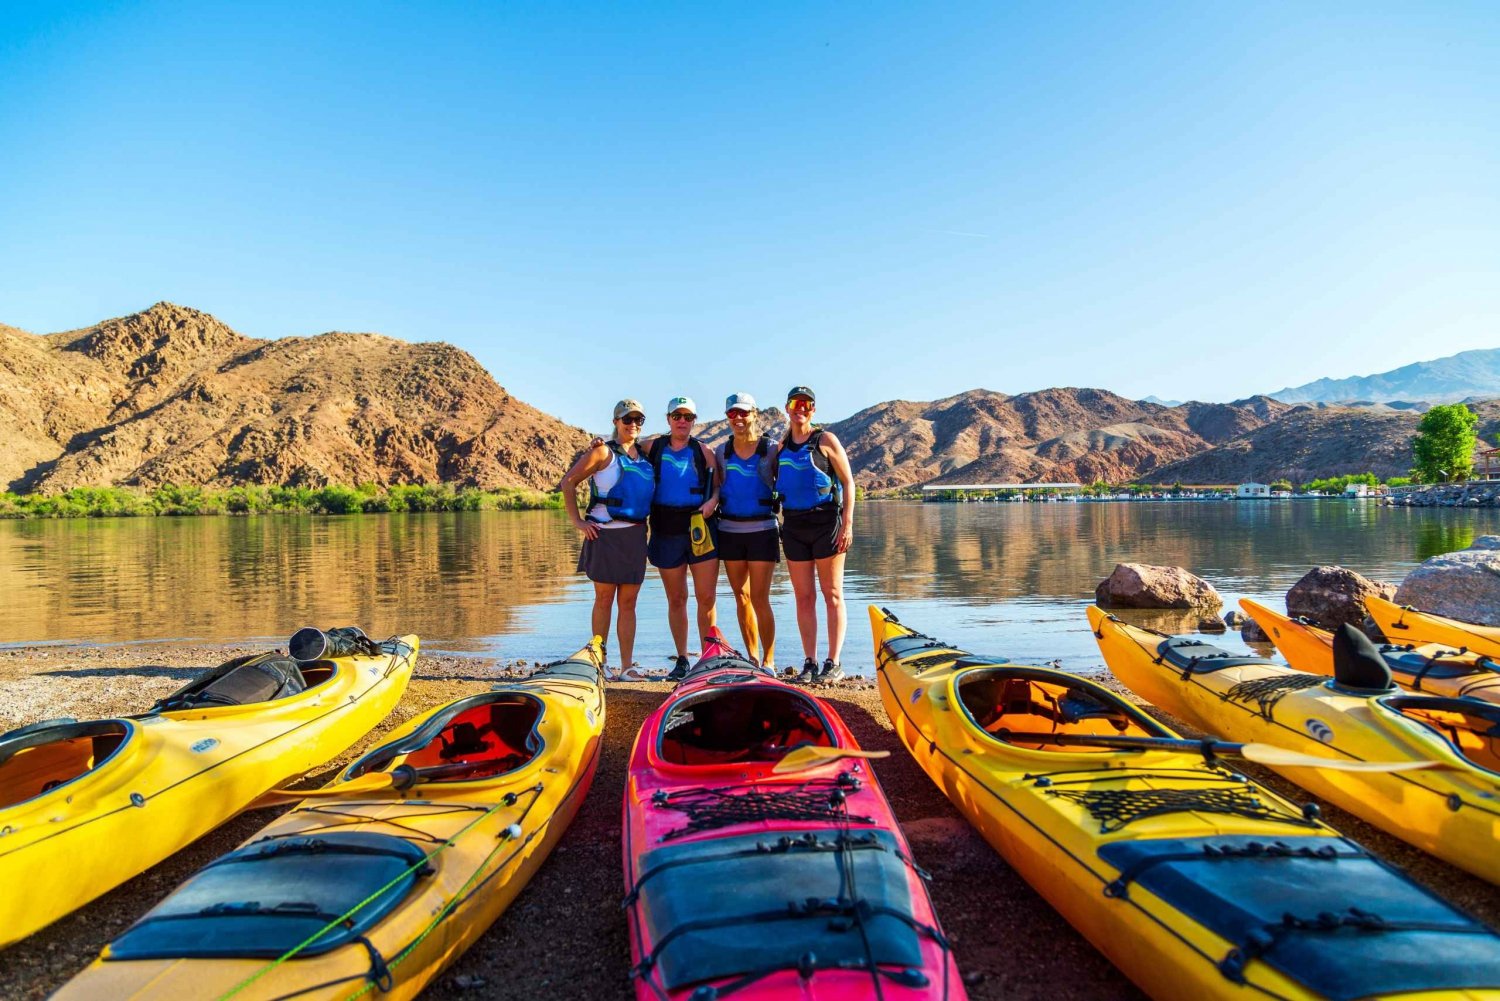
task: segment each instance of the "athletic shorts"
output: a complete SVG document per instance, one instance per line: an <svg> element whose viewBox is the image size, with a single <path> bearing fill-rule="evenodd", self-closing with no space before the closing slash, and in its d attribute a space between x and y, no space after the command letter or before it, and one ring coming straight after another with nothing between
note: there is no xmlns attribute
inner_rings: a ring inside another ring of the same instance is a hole
<svg viewBox="0 0 1500 1001"><path fill-rule="evenodd" d="M644 582L647 550L646 524L640 523L628 527L612 528L600 528L597 539L584 539L576 570L585 573L592 582L617 585L640 585Z"/></svg>
<svg viewBox="0 0 1500 1001"><path fill-rule="evenodd" d="M661 569L670 569L686 565L691 565L719 558L718 547L720 536L713 521L707 522L710 535L716 547L704 556L693 556L690 536L686 534L679 535L653 532L650 537L647 549L647 554L651 565Z"/></svg>
<svg viewBox="0 0 1500 1001"><path fill-rule="evenodd" d="M776 563L780 561L780 551L777 528L744 533L723 531L718 534L718 551L720 560Z"/></svg>
<svg viewBox="0 0 1500 1001"><path fill-rule="evenodd" d="M841 529L841 516L837 508L831 508L803 513L785 513L781 532L781 542L786 561L804 562L834 556L837 552L837 542Z"/></svg>

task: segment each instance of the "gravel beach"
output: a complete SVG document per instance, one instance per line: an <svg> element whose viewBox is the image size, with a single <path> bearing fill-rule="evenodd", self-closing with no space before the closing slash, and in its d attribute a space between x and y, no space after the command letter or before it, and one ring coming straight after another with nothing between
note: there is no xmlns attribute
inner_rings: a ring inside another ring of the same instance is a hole
<svg viewBox="0 0 1500 1001"><path fill-rule="evenodd" d="M931 887L938 914L951 939L971 997L978 999L1072 999L1139 998L1141 994L1025 884L970 827L906 754L886 719L877 690L868 679L856 679L819 691L835 705L864 747L893 752L873 765L911 841L916 861L933 875ZM426 998L629 998L627 926L621 910L621 810L627 757L639 725L670 689L665 683L611 684L604 750L592 791L557 851L511 908L473 948L429 987ZM149 644L102 647L33 646L0 651L0 730L56 716L95 717L140 711L202 669L256 648ZM241 815L176 855L0 955L0 998L42 999L89 962L108 941L205 863L255 834L276 812L266 809ZM1493 926L1500 925L1500 889L1430 857L1324 803L1324 818L1427 886ZM524 663L423 655L406 697L390 719L357 747L307 781L319 785L350 759L416 713L532 666ZM1311 797L1278 777L1252 766L1245 771L1298 802Z"/></svg>

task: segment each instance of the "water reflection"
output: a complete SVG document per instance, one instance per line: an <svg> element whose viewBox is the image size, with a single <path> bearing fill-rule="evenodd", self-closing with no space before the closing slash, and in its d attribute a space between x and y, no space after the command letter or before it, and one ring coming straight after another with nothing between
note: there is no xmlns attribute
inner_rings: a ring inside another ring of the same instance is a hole
<svg viewBox="0 0 1500 1001"><path fill-rule="evenodd" d="M0 642L282 639L299 625L359 623L376 632L416 631L431 648L533 659L566 654L586 640L591 587L573 571L578 538L559 512L478 512L326 518L295 516L0 523L0 587L6 597ZM867 670L872 660L863 608L868 601L890 607L909 624L983 652L1088 669L1101 663L1081 611L1098 584L1120 560L1184 565L1212 581L1230 604L1242 594L1279 602L1286 588L1314 564L1339 563L1378 579L1398 581L1414 563L1500 529L1500 512L1383 508L1368 501L1066 504L932 504L881 502L861 507L845 585L851 620L845 662ZM653 572L641 596L639 649L646 667L664 667L670 650L662 591ZM801 661L791 597L783 569L773 591L783 665ZM1176 615L1143 624L1167 631L1192 631L1197 617ZM732 604L721 586L721 622L736 640ZM1238 644L1233 632L1218 642Z"/></svg>

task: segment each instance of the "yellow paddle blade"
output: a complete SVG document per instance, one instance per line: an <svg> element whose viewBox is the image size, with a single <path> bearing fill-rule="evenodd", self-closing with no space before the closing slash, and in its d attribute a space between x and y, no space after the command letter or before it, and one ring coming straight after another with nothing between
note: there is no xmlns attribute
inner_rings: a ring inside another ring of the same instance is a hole
<svg viewBox="0 0 1500 1001"><path fill-rule="evenodd" d="M324 788L307 790L291 789L274 789L265 793L253 804L252 809L312 798L333 798L359 795L391 788L395 778L391 773L383 772L361 776L344 783L335 784Z"/></svg>
<svg viewBox="0 0 1500 1001"><path fill-rule="evenodd" d="M828 747L807 745L793 750L779 760L773 767L773 773L785 773L803 770L844 758L876 759L890 756L890 751L871 751L854 748Z"/></svg>
<svg viewBox="0 0 1500 1001"><path fill-rule="evenodd" d="M1418 760L1393 762L1335 759L1303 754L1265 743L1247 743L1240 746L1235 753L1247 760L1270 766L1299 767L1311 767L1335 770L1365 772L1402 772L1437 767L1444 767L1444 763L1432 760Z"/></svg>

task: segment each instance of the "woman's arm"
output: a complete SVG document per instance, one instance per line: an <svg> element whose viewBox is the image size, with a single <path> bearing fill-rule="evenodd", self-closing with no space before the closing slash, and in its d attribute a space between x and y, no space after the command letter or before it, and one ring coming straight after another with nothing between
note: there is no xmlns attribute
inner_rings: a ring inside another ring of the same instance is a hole
<svg viewBox="0 0 1500 1001"><path fill-rule="evenodd" d="M599 530L598 526L582 517L578 508L577 489L588 477L604 468L608 464L610 451L602 442L585 450L565 475L560 485L564 506L575 528L588 539L596 538Z"/></svg>
<svg viewBox="0 0 1500 1001"><path fill-rule="evenodd" d="M833 470L841 485L843 500L841 532L836 547L838 552L846 552L851 544L853 536L853 515L856 497L856 491L851 468L846 451L833 433L825 431L819 442L820 451L830 460Z"/></svg>
<svg viewBox="0 0 1500 1001"><path fill-rule="evenodd" d="M704 443L699 442L699 446L705 455L710 473L710 487L709 494L705 501L700 507L700 512L705 519L712 516L718 505L723 473L718 463L717 453Z"/></svg>

